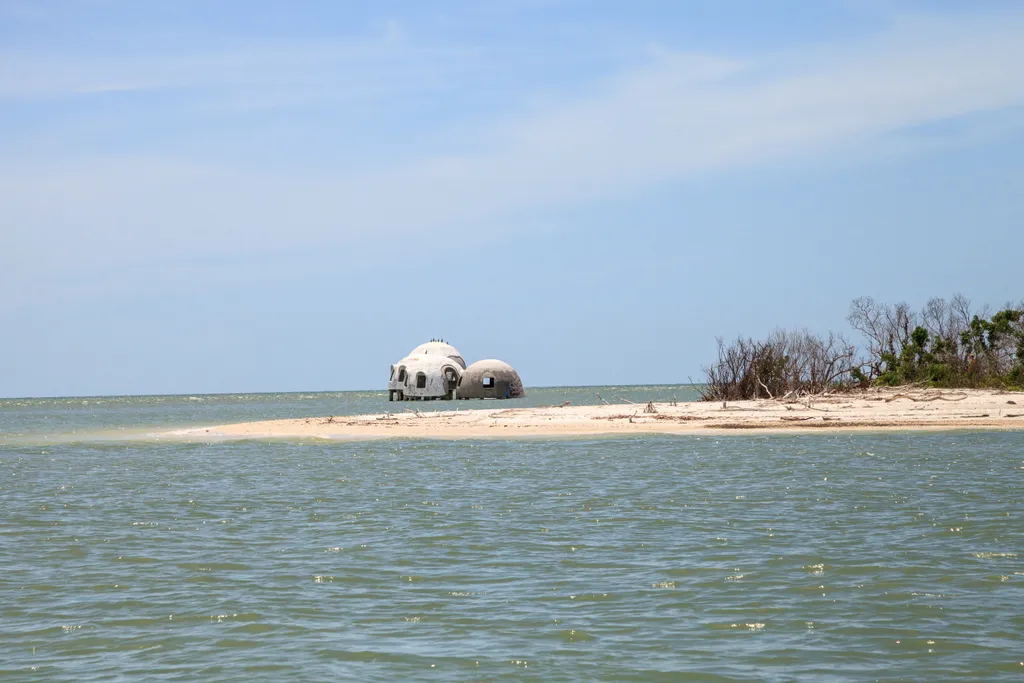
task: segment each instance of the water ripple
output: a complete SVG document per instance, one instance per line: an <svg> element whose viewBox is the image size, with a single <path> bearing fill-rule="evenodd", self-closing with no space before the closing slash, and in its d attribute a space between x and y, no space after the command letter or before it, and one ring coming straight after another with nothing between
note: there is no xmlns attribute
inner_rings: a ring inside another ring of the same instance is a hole
<svg viewBox="0 0 1024 683"><path fill-rule="evenodd" d="M329 678L467 680L533 677L542 680L813 680L826 679L1019 680L1024 595L1019 467L1022 435L980 433L622 439L503 442L124 444L56 444L45 448L0 446L0 677L6 680L176 678L321 680Z"/></svg>

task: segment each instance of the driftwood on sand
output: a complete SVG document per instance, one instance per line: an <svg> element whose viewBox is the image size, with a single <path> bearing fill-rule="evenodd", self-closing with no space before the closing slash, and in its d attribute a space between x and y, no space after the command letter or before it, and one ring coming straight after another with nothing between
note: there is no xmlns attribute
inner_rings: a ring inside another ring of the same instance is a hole
<svg viewBox="0 0 1024 683"><path fill-rule="evenodd" d="M215 426L167 433L167 437L192 439L309 437L330 438L496 438L660 433L705 435L718 431L787 431L873 429L1024 429L1024 411L1005 412L1007 408L1024 402L1024 393L984 390L960 390L951 393L928 390L871 390L851 393L727 402L723 404L705 402L661 403L651 400L641 403L629 401L630 408L604 401L596 405L576 406L566 403L545 407L424 412L410 407L399 413L318 418L304 418Z"/></svg>

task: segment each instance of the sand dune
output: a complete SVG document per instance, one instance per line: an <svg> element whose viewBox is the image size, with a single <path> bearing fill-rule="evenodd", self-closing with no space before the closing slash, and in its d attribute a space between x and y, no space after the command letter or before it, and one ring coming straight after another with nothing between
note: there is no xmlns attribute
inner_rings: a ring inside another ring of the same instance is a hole
<svg viewBox="0 0 1024 683"><path fill-rule="evenodd" d="M591 406L557 406L534 408L505 408L501 402L467 403L467 408L456 411L430 411L431 403L400 404L401 412L341 417L314 417L233 424L174 431L167 435L192 439L334 437L339 439L426 438L448 439L475 438L564 437L593 435L746 433L755 432L820 432L824 430L991 429L1024 429L1024 392L981 390L898 390L877 390L795 399L750 401L634 404L620 403Z"/></svg>

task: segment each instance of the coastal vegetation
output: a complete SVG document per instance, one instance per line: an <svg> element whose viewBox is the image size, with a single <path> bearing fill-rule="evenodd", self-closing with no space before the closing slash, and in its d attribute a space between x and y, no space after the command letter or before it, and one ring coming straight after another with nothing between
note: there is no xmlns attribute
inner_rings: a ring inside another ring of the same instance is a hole
<svg viewBox="0 0 1024 683"><path fill-rule="evenodd" d="M919 312L905 303L887 304L866 296L853 300L846 320L860 339L859 346L840 333L816 334L806 330L779 330L760 340L742 336L729 343L717 339L718 361L704 368L702 396L705 400L736 400L814 394L875 386L896 386L911 385L942 388L996 388L1020 390L1024 385L1024 300L993 312L988 306L975 311L968 299L958 293L949 300L933 297Z"/></svg>

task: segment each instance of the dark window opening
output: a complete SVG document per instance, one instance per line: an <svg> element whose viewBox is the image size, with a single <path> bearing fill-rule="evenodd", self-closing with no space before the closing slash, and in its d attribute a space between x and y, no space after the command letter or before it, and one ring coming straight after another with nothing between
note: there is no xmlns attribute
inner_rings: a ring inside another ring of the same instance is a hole
<svg viewBox="0 0 1024 683"><path fill-rule="evenodd" d="M406 368L402 367L399 372L398 381L401 383L405 383L407 378Z"/></svg>
<svg viewBox="0 0 1024 683"><path fill-rule="evenodd" d="M488 388L494 388L494 377L483 377L483 387Z"/></svg>
<svg viewBox="0 0 1024 683"><path fill-rule="evenodd" d="M394 381L395 373L395 367L391 365L390 375L389 379Z"/></svg>
<svg viewBox="0 0 1024 683"><path fill-rule="evenodd" d="M416 379L416 387L421 389L426 388L426 375L423 373L418 373Z"/></svg>

